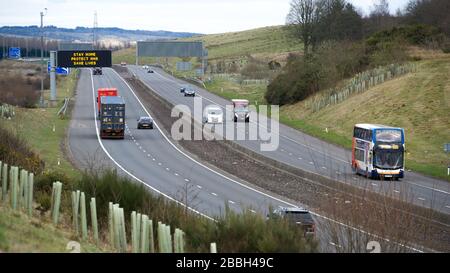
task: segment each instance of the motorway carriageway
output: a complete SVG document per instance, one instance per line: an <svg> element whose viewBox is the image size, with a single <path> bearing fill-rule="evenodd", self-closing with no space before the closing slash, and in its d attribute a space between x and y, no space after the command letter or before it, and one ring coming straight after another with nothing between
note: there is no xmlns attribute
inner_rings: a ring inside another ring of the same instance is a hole
<svg viewBox="0 0 450 273"><path fill-rule="evenodd" d="M76 102L69 131L69 149L72 157L80 167L97 169L107 167L115 168L122 174L130 177L146 186L151 190L166 197L171 200L177 202L185 197L183 193L188 186L188 205L190 209L210 219L224 212L226 203L232 210L238 212L247 209L254 213L267 214L269 206L275 207L282 206L302 206L302 205L259 189L231 176L197 162L171 143L169 139L158 129L150 130L136 130L137 117L148 115L145 108L125 81L113 69L104 69L102 76L92 76L91 70L81 69L76 94ZM100 139L98 133L99 122L96 117L96 89L106 87L116 87L126 103L126 135L124 140L108 140ZM317 226L317 238L319 239L321 251L334 251L339 247L331 238L331 234L325 231L324 225L328 226L336 221L314 214ZM354 230L353 234L363 234L362 230ZM381 240L381 244L388 245L385 241ZM189 200L192 196L196 196L194 200Z"/></svg>
<svg viewBox="0 0 450 273"><path fill-rule="evenodd" d="M338 181L361 188L392 196L406 197L407 201L417 205L434 209L450 215L450 183L413 172L405 172L405 178L398 181L389 181L371 180L353 174L351 168L351 153L347 150L317 139L280 123L280 144L278 150L271 152L261 152L260 147L261 141L240 140L235 142L243 147L290 166L331 178ZM156 93L174 105L184 105L189 106L193 114L194 99L190 97L184 97L180 90L180 86L188 83L170 75L158 68L152 68L155 73L148 73L141 66L129 65L128 69ZM204 89L196 87L196 96L202 98L203 107L212 104L221 106L225 110L225 106L232 102L213 94ZM226 117L226 122L232 122L231 117ZM261 125L270 128L270 123ZM248 126L245 133L248 135Z"/></svg>

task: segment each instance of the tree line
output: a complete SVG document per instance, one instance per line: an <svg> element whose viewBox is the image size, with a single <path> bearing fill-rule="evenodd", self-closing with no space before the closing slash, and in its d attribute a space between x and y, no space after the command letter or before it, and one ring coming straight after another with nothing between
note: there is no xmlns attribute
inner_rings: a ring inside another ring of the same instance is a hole
<svg viewBox="0 0 450 273"><path fill-rule="evenodd" d="M352 4L346 0L292 0L289 13L286 18L286 27L292 37L302 43L304 47L304 54L297 55L291 54L283 71L269 84L265 96L268 103L281 105L293 103L302 100L319 91L336 85L339 81L351 77L355 74L371 68L392 63L400 63L410 60L405 51L408 45L426 46L435 49L441 49L445 52L450 51L450 0L410 0L404 10L399 10L394 14L390 13L389 3L385 0L378 0L373 6L369 14L365 16Z"/></svg>

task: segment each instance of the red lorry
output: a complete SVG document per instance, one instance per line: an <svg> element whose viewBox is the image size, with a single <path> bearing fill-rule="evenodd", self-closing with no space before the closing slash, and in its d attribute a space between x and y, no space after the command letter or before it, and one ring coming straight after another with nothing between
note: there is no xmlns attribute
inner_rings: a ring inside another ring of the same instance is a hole
<svg viewBox="0 0 450 273"><path fill-rule="evenodd" d="M100 118L101 101L101 97L106 96L118 96L118 92L116 88L101 88L99 89L98 90L97 100L97 104L98 114Z"/></svg>

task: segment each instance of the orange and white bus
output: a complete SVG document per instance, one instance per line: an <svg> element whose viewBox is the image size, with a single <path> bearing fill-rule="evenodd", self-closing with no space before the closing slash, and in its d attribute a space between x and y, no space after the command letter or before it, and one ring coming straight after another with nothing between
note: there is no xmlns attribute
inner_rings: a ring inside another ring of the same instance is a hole
<svg viewBox="0 0 450 273"><path fill-rule="evenodd" d="M361 174L369 178L381 178L379 179L390 178L398 179L404 177L405 153L405 138L404 129L374 124L356 124L354 128L352 144L352 168L355 173Z"/></svg>

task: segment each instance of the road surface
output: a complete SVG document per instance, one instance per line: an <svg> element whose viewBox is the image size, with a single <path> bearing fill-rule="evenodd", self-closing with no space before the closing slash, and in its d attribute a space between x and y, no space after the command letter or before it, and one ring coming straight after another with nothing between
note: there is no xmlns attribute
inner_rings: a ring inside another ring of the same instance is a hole
<svg viewBox="0 0 450 273"><path fill-rule="evenodd" d="M351 160L351 153L347 150L310 136L280 123L280 133L279 146L276 151L265 152L260 149L261 141L243 140L235 140L239 145L270 158L299 169L329 177L335 180L361 188L370 190L391 196L399 196L417 205L434 209L450 215L450 183L413 172L406 172L405 178L398 181L390 181L370 180L359 176L353 175L350 164ZM186 105L194 112L194 99L190 97L185 97L180 92L180 86L187 83L170 75L158 68L152 68L155 73L149 73L140 66L131 65L127 68L149 87L161 96L174 105ZM201 88L196 87L197 97L202 98L203 107L211 104L218 105L225 109L225 105L231 105L230 101L215 95ZM226 117L227 122L232 122L230 117ZM270 127L270 123L262 125ZM246 128L246 133L248 137L248 128Z"/></svg>

